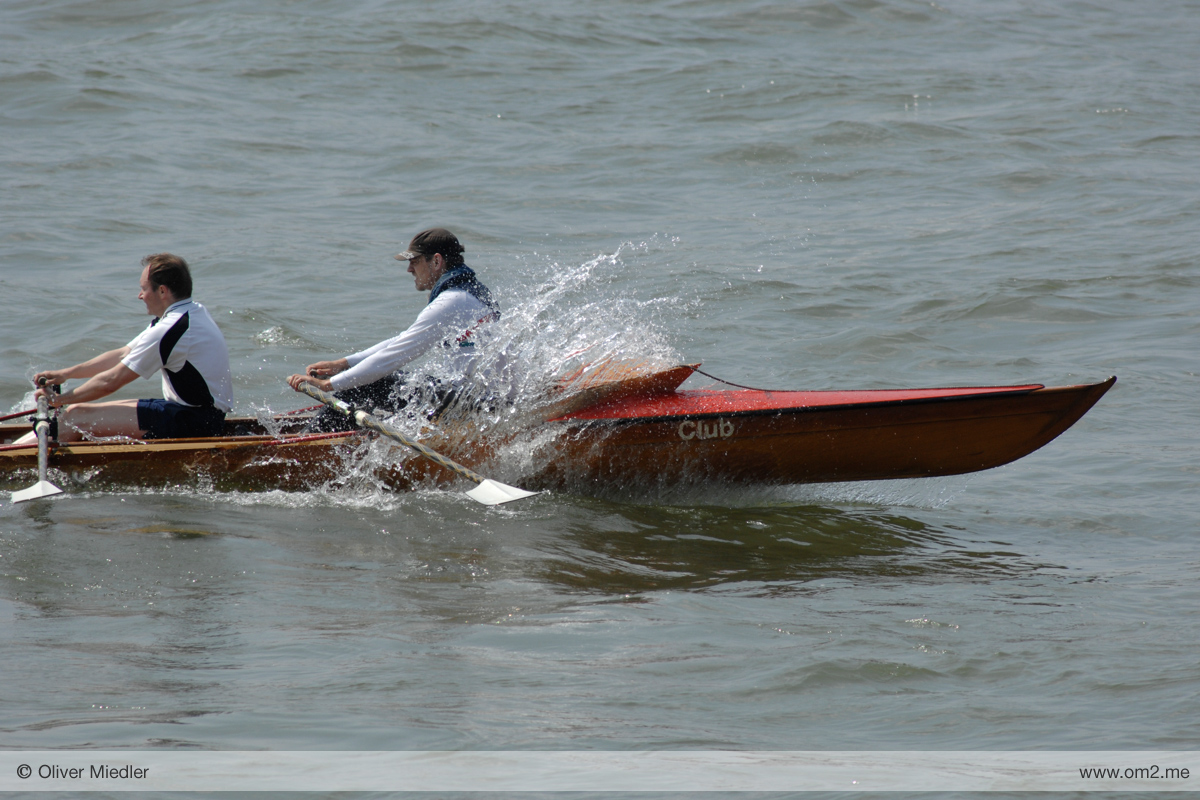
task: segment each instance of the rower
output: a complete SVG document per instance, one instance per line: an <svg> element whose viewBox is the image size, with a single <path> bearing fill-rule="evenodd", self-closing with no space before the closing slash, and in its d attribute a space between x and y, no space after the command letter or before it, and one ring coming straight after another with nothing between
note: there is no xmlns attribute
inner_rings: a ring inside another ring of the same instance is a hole
<svg viewBox="0 0 1200 800"><path fill-rule="evenodd" d="M499 309L490 292L463 261L464 248L454 234L443 228L431 228L414 235L407 250L394 258L408 263L407 272L413 275L417 291L430 291L428 303L405 332L351 355L308 365L304 374L293 374L286 380L297 392L307 383L349 404L394 414L418 399L444 409L454 398L453 391L430 378L415 386L406 384L407 375L400 369L439 345L452 349L455 365L462 373L470 376L482 325L500 319ZM348 430L350 426L344 417L324 409L309 427L312 431Z"/></svg>
<svg viewBox="0 0 1200 800"><path fill-rule="evenodd" d="M56 420L58 442L76 441L86 436L103 437L122 436L159 439L214 436L222 434L225 415L232 410L232 379L226 342L206 308L192 299L192 280L186 260L168 252L143 257L139 296L153 320L145 330L126 345L65 369L41 371L34 378L36 384L61 384L71 379L88 378L82 385L61 394L39 387L35 397L46 396L51 406L68 407ZM164 398L97 402L140 377L148 378L161 369ZM36 440L29 433L17 443Z"/></svg>

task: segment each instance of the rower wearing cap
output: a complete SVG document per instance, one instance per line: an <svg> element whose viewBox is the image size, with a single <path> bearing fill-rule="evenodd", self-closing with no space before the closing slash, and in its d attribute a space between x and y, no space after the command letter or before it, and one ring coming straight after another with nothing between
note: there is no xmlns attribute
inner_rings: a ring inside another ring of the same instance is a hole
<svg viewBox="0 0 1200 800"><path fill-rule="evenodd" d="M454 234L443 228L430 228L413 237L406 251L394 257L408 263L407 271L414 276L416 290L430 292L428 304L404 332L359 352L337 359L317 362L307 366L304 374L293 374L286 380L294 390L307 383L328 392L349 403L394 413L409 404L407 394L427 387L404 387L406 375L399 370L438 345L454 348L454 358L469 360L473 355L479 326L499 318L499 310L490 293L463 260L464 248ZM347 427L341 415L323 412L312 425L313 430L333 430ZM469 364L460 364L464 372L469 372Z"/></svg>

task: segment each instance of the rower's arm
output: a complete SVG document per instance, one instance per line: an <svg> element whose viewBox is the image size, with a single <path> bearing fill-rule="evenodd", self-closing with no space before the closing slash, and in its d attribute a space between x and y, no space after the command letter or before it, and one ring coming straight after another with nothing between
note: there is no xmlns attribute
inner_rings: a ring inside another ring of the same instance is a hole
<svg viewBox="0 0 1200 800"><path fill-rule="evenodd" d="M58 406L87 402L105 397L130 383L139 377L137 373L118 360L116 365L92 377L79 387L58 395L52 394L47 395L51 405Z"/></svg>
<svg viewBox="0 0 1200 800"><path fill-rule="evenodd" d="M43 384L59 385L71 379L91 378L118 365L121 361L131 350L127 345L104 353L85 362L60 370L50 370L38 373L34 379L39 385Z"/></svg>

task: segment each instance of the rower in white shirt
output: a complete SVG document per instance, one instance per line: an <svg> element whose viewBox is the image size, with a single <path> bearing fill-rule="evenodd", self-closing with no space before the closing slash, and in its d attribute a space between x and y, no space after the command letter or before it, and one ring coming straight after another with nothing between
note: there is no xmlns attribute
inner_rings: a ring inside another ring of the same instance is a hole
<svg viewBox="0 0 1200 800"><path fill-rule="evenodd" d="M45 395L52 406L65 408L57 420L57 440L63 443L90 436L103 437L177 438L221 435L225 416L233 407L232 380L226 341L205 307L191 299L192 281L186 260L167 252L143 257L139 297L155 320L128 344L71 367L36 373L37 395ZM139 377L148 378L161 370L164 399L123 400L96 403ZM83 384L60 394L45 388L79 378L88 378ZM23 439L35 440L33 433Z"/></svg>

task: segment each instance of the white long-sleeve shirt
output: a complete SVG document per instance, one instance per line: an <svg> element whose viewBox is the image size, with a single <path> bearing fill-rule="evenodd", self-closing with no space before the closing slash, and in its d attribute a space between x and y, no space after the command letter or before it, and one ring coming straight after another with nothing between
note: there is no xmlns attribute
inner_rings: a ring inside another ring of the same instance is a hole
<svg viewBox="0 0 1200 800"><path fill-rule="evenodd" d="M395 372L443 342L454 349L455 366L468 375L475 350L476 328L493 318L494 311L466 290L446 289L424 308L413 323L403 333L347 357L350 368L332 377L330 381L334 391L365 385Z"/></svg>

